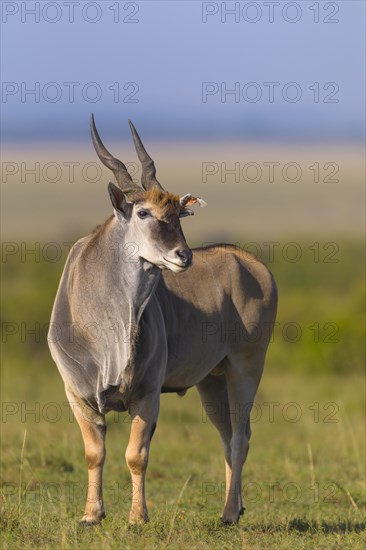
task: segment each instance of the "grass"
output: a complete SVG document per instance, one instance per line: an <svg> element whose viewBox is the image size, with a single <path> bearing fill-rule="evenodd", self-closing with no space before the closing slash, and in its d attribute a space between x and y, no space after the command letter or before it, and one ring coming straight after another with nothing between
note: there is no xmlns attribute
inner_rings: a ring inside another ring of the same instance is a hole
<svg viewBox="0 0 366 550"><path fill-rule="evenodd" d="M361 548L365 527L364 461L363 450L364 438L362 422L364 396L361 377L357 375L346 377L330 376L286 375L286 385L280 373L273 373L268 369L259 392L250 453L244 472L244 494L247 510L239 526L228 528L220 525L219 518L222 509L224 472L222 451L214 428L205 419L195 390L190 390L185 397L163 396L161 416L153 441L147 481L147 495L151 520L147 526L130 528L127 521L131 497L129 475L123 458L129 431L127 415L111 415L108 422L107 459L105 470L105 496L107 515L102 527L87 529L78 526L85 500L86 472L79 429L64 406L61 385L56 377L50 377L47 389L40 390L39 408L28 402L28 415L24 407L3 421L3 487L2 540L3 548L37 547L42 548L189 548ZM55 423L51 403L57 404L62 414ZM297 422L293 422L294 414L289 403L295 403L301 414ZM329 418L329 402L336 412ZM274 403L272 417L270 403Z"/></svg>
<svg viewBox="0 0 366 550"><path fill-rule="evenodd" d="M278 260L268 263L278 282L280 296L279 327L269 351L267 364L252 417L251 449L244 470L243 482L246 511L238 526L224 527L219 522L223 504L224 464L218 435L203 413L196 390L192 388L183 399L173 395L163 395L160 419L153 439L147 478L147 496L151 522L141 527L130 527L127 522L131 499L129 474L124 459L129 430L128 416L120 414L108 415L107 458L105 469L105 501L107 516L101 528L83 528L78 525L85 503L86 469L79 429L68 408L61 378L47 351L45 329L63 262L21 262L15 257L4 265L3 278L7 285L7 293L3 300L3 318L6 337L3 351L2 394L2 547L6 549L21 548L218 548L299 549L364 548L366 520L364 411L362 284L362 246L353 242L341 244L338 264L315 263L306 258L295 264ZM283 326L295 322L301 326L302 337L291 343L294 334L282 335ZM328 342L329 331L324 325L330 322L338 325L337 338ZM319 334L309 328L319 323ZM27 334L25 329L35 328L35 334Z"/></svg>

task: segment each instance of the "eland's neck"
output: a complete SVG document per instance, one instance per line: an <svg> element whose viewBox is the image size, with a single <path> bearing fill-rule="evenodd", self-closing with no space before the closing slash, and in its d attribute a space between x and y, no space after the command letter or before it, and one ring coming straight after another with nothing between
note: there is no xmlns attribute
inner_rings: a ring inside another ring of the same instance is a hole
<svg viewBox="0 0 366 550"><path fill-rule="evenodd" d="M113 218L108 224L100 240L101 250L101 258L105 290L111 292L110 296L106 295L107 300L118 300L123 310L122 314L124 324L128 323L132 326L137 326L144 310L154 292L160 277L161 269L143 259L139 255L139 248L138 244L128 230L128 225L124 226Z"/></svg>

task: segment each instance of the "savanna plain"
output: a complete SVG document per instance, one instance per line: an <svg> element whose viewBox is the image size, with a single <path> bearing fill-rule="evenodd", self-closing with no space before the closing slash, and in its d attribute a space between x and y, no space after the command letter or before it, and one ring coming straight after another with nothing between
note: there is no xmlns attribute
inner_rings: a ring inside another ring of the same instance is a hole
<svg viewBox="0 0 366 550"><path fill-rule="evenodd" d="M299 160L303 173L303 181L244 182L222 181L222 173L203 176L204 162L215 163L221 171L221 159L229 157L228 146L188 157L188 144L180 155L167 155L162 145L158 150L162 174L161 181L171 192L196 193L206 199L210 206L183 224L190 246L216 240L229 240L258 253L275 276L279 291L278 322L269 348L265 370L252 413L252 442L243 474L243 494L246 510L238 525L227 527L219 523L224 500L224 460L218 434L206 417L194 387L183 397L162 395L160 419L152 442L147 478L147 494L150 522L142 526L128 526L128 514L132 497L129 473L124 458L130 427L128 414L108 414L107 451L104 481L106 517L101 526L86 529L78 524L84 508L87 479L83 445L79 429L67 404L60 375L49 354L46 337L51 308L68 249L63 243L75 241L105 219L110 211L106 190L109 175L105 171L100 181L74 185L69 182L21 182L21 172L1 185L6 204L2 258L2 451L1 540L3 549L25 548L102 549L179 548L360 549L365 547L365 452L364 315L364 252L358 220L362 199L361 156L341 151L264 152L252 145L250 161L262 154L262 160ZM336 159L341 167L338 182L314 181L312 165L317 160L322 168L327 161ZM171 166L183 161L191 166L175 174ZM57 161L72 160L74 153L57 152ZM240 161L239 145L231 150L229 161ZM7 156L20 164L25 158L16 150ZM44 153L44 164L54 158L56 153ZM96 159L83 153L85 162Z"/></svg>

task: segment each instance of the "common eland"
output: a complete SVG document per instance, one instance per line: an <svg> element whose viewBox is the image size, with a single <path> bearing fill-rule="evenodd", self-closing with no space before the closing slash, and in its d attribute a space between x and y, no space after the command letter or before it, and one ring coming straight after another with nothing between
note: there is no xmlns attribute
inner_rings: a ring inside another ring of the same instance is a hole
<svg viewBox="0 0 366 550"><path fill-rule="evenodd" d="M277 302L276 284L268 269L252 255L233 245L222 244L190 250L181 228L180 218L193 214L191 207L196 204L206 206L203 200L188 193L181 197L164 190L157 179L154 162L147 153L134 126L130 123L133 139L142 168L141 186L134 183L123 163L111 155L100 140L92 115L90 132L99 159L114 173L117 185L109 182L108 189L114 214L91 234L79 240L71 250L65 265L53 308L48 338L50 350L63 379L67 396L82 433L88 470L88 493L83 522L87 524L99 523L105 516L102 492L102 472L105 459L106 413L110 411L128 411L132 420L126 459L132 477L133 493L130 523L146 521L148 517L145 495L145 477L151 440L158 418L161 392L175 392L183 396L187 389L196 386L207 415L221 435L226 465L226 499L221 520L226 523L236 523L244 510L241 492L242 469L248 453L250 434L250 413L263 370L266 353L275 321Z"/></svg>

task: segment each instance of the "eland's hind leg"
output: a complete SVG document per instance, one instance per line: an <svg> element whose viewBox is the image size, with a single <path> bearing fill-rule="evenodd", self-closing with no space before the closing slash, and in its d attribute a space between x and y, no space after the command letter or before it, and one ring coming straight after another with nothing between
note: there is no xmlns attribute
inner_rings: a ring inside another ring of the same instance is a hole
<svg viewBox="0 0 366 550"><path fill-rule="evenodd" d="M242 476L242 469L248 453L249 447L249 441L251 433L250 424L250 414L263 370L264 365L265 353L261 352L256 355L249 357L243 354L234 354L227 357L227 364L225 370L227 388L230 410L236 414L231 414L232 433L231 446L231 454L232 472L228 497L223 511L222 520L225 523L237 523L242 512L242 496L241 492Z"/></svg>
<svg viewBox="0 0 366 550"><path fill-rule="evenodd" d="M85 448L85 456L88 469L88 485L86 505L84 515L80 523L91 525L99 523L105 516L102 489L102 474L105 457L105 437L106 431L105 416L92 409L83 402L69 390L65 389L70 404L81 431Z"/></svg>
<svg viewBox="0 0 366 550"><path fill-rule="evenodd" d="M197 386L202 403L207 415L219 432L224 450L226 475L226 502L229 494L232 471L231 456L231 446L232 428L230 418L230 409L225 377L223 374L219 376L209 375L201 382ZM226 364L224 360L218 367L222 370Z"/></svg>

